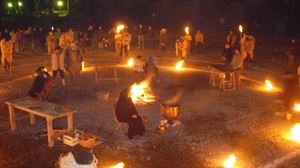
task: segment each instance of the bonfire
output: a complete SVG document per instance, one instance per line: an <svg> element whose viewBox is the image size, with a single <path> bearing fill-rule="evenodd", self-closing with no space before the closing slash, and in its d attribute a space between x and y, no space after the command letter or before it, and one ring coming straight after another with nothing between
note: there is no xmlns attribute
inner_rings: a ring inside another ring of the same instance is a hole
<svg viewBox="0 0 300 168"><path fill-rule="evenodd" d="M146 80L138 84L136 83L131 86L130 90L131 98L134 104L149 104L155 102L156 97L152 94L149 82Z"/></svg>

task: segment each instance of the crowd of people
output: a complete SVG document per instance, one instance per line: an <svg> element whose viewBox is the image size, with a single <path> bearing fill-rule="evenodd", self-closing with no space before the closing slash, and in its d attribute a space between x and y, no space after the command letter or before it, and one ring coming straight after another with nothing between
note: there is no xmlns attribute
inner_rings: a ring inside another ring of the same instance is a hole
<svg viewBox="0 0 300 168"><path fill-rule="evenodd" d="M39 67L36 71L37 75L34 80L31 88L29 92L30 96L45 100L52 100L51 91L56 79L59 74L62 85L66 86L65 73L69 74L71 81L75 83L80 81L80 72L82 69L82 61L86 50L99 48L102 49L112 47L116 53L124 61L128 59L129 53L132 48L133 39L136 39L136 49L142 50L146 48L157 49L158 46L161 51L166 51L170 43L169 33L167 28L162 28L156 33L153 27L140 24L136 27L130 30L127 25L118 25L106 32L101 25L96 29L92 26L88 26L86 31L77 31L71 28L62 31L60 28L51 27L51 31L46 31L42 28L37 28L29 27L23 30L19 29L10 31L6 29L2 32L0 31L1 62L5 71L10 74L13 61L13 54L17 54L27 50L33 52L40 49L47 50L51 64L52 73L48 72L45 67ZM233 74L236 89L240 88L241 74L243 68L253 68L255 44L255 40L254 36L239 32L230 31L225 39L224 51L223 56L226 73L226 80L230 80L230 75ZM198 29L192 37L187 26L186 29L175 42L175 54L179 59L184 60L190 55L192 51L199 53L203 52L203 47L205 40L204 34ZM131 101L128 97L128 89L121 92L118 108L124 109L126 104L128 105L128 115L125 120L122 116L117 116L120 122L127 122L132 129L128 134L129 138L137 134L142 134L144 129L140 122L135 119L141 119L137 114ZM135 58L135 71L140 72L146 72L148 77L151 76L154 84L157 81L158 69L153 61L153 57L149 57L145 63L140 55ZM295 47L297 42L292 38L290 47L287 50L287 57L289 66L295 64L296 54ZM139 129L138 133L130 132L135 130L136 123ZM298 68L298 73L300 77L300 68Z"/></svg>

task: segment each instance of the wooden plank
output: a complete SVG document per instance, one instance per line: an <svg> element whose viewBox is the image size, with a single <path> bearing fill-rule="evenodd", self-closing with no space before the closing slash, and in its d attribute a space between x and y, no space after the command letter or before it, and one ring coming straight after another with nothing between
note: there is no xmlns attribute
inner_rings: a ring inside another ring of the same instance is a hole
<svg viewBox="0 0 300 168"><path fill-rule="evenodd" d="M68 115L68 128L69 132L71 130L73 130L73 115L74 114L70 113Z"/></svg>
<svg viewBox="0 0 300 168"><path fill-rule="evenodd" d="M22 98L11 101L7 101L6 104L11 104L16 108L23 111L27 112L32 113L35 115L46 118L49 117L54 118L58 118L63 117L68 115L68 113L70 113L74 112L63 107L61 107L61 111L58 111L57 108L60 107L56 104L45 101L39 101L31 103L32 98L25 97L27 98Z"/></svg>
<svg viewBox="0 0 300 168"><path fill-rule="evenodd" d="M53 133L53 120L51 118L47 118L47 127L48 141L48 145L49 147L53 147L54 146Z"/></svg>
<svg viewBox="0 0 300 168"><path fill-rule="evenodd" d="M9 111L10 121L11 131L15 131L16 129L15 115L14 108L12 104L10 104L8 105Z"/></svg>

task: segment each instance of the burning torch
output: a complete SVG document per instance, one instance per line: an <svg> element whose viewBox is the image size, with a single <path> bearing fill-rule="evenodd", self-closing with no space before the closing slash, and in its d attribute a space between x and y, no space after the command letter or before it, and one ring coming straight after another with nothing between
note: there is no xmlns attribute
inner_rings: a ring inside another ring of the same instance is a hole
<svg viewBox="0 0 300 168"><path fill-rule="evenodd" d="M243 32L243 26L241 25L239 25L240 37L241 38L242 38Z"/></svg>
<svg viewBox="0 0 300 168"><path fill-rule="evenodd" d="M185 30L186 35L189 35L190 31L189 33L189 27L187 26L186 25Z"/></svg>

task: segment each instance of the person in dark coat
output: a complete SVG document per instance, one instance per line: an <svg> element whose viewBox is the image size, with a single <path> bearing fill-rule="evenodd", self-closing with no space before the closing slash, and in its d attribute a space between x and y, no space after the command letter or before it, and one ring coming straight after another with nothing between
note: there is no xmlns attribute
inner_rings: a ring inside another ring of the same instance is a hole
<svg viewBox="0 0 300 168"><path fill-rule="evenodd" d="M116 117L119 122L123 122L129 124L127 136L131 139L136 135L140 135L142 136L145 131L145 128L141 118L138 114L136 109L134 105L130 96L130 90L131 89L127 88L122 91L121 92L116 106L115 113Z"/></svg>
<svg viewBox="0 0 300 168"><path fill-rule="evenodd" d="M36 71L37 75L34 80L32 84L31 88L29 91L29 96L43 100L49 100L51 99L50 94L50 92L52 88L52 79L51 75L47 72L46 72L44 67L39 67Z"/></svg>
<svg viewBox="0 0 300 168"><path fill-rule="evenodd" d="M224 51L223 55L225 59L225 64L228 69L229 67L233 57L232 46L231 48L230 43L225 43Z"/></svg>

